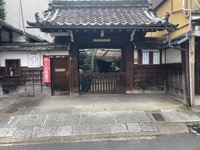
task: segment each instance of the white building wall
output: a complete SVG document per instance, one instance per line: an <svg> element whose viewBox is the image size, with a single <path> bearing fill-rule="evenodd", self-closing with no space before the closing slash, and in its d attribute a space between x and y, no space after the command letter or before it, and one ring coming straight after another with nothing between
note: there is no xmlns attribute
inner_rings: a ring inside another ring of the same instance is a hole
<svg viewBox="0 0 200 150"><path fill-rule="evenodd" d="M53 39L49 34L43 33L38 29L27 29L26 27L28 26L26 22L28 21L32 22L36 22L35 21L34 13L39 12L40 16L44 16L42 14L42 12L48 9L48 0L21 0L22 2L22 7L24 19L25 31L29 33L42 38L48 41L52 42L53 40ZM20 8L20 0L5 0L5 5L6 17L5 21L15 27L23 31L23 25L22 16Z"/></svg>
<svg viewBox="0 0 200 150"><path fill-rule="evenodd" d="M31 53L36 53L34 52L0 52L0 67L5 67L5 60L8 59L20 59L21 63L21 67L28 67L28 54ZM43 55L52 56L52 55L56 55L60 56L69 55L68 51L65 52L61 51L57 51L53 52L55 51L49 52L50 51L46 51L42 52L36 52L40 54L40 65L38 66L43 66L43 62L42 61Z"/></svg>
<svg viewBox="0 0 200 150"><path fill-rule="evenodd" d="M166 52L166 63L181 63L181 51L179 50L171 49L167 49Z"/></svg>
<svg viewBox="0 0 200 150"><path fill-rule="evenodd" d="M23 52L8 52L10 53L6 52L1 52L0 55L1 67L5 67L5 60L8 59L20 59L21 61L21 66L24 67L28 65L27 53Z"/></svg>

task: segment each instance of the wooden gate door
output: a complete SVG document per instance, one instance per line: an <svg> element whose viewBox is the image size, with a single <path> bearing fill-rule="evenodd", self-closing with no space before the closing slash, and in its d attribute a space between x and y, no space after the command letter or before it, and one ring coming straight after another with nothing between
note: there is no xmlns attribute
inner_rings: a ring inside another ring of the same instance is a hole
<svg viewBox="0 0 200 150"><path fill-rule="evenodd" d="M69 75L69 59L67 58L52 58L51 61L51 69L52 67L51 71L52 75L51 77L52 85L52 93L53 95L58 94L69 94L70 81L69 78L70 78Z"/></svg>
<svg viewBox="0 0 200 150"><path fill-rule="evenodd" d="M124 94L125 92L125 84L124 73L122 72L110 72L106 73L91 73L88 75L91 82L90 83L90 89L88 91L89 93L96 94ZM82 76L80 77L81 81L80 86L81 84L81 91L84 93L86 91L82 90L83 89L85 88L83 87L82 83L84 83L84 77Z"/></svg>

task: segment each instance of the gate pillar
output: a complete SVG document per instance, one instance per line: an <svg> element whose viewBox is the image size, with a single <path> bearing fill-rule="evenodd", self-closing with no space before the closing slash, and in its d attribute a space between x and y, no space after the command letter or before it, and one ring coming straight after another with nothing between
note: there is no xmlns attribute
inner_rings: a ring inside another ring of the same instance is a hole
<svg viewBox="0 0 200 150"><path fill-rule="evenodd" d="M125 78L126 80L126 92L128 93L133 91L133 73L134 57L134 48L132 43L130 42L129 42L125 44L124 49L122 52L123 54L122 53L123 64L126 74Z"/></svg>
<svg viewBox="0 0 200 150"><path fill-rule="evenodd" d="M79 78L78 63L79 53L78 48L76 43L71 43L70 49L69 51L70 63L69 67L70 65L70 95L78 95L79 93Z"/></svg>

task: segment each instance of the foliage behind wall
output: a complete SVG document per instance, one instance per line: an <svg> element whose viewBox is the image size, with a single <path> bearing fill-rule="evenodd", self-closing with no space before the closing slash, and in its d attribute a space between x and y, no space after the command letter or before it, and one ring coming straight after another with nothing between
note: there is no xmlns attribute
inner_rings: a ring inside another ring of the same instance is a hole
<svg viewBox="0 0 200 150"><path fill-rule="evenodd" d="M4 4L4 0L0 0L0 19L6 20L5 19L6 15L4 7L5 2Z"/></svg>

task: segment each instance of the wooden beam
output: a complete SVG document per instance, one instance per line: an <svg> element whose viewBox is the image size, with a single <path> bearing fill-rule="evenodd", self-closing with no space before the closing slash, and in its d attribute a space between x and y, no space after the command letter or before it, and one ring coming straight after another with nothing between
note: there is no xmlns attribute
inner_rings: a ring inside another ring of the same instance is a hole
<svg viewBox="0 0 200 150"><path fill-rule="evenodd" d="M122 47L123 45L123 43L110 42L106 43L104 42L94 43L95 42L90 43L89 43L82 42L78 43L78 48L80 49L95 48L110 48L117 49Z"/></svg>
<svg viewBox="0 0 200 150"><path fill-rule="evenodd" d="M154 32L158 30L160 31L161 30L165 30L168 28L166 27L159 27L147 26L149 27L143 26L128 26L126 27L122 26L124 27L117 26L113 27L107 26L106 27L98 26L71 26L65 27L67 26L47 26L49 27L45 26L37 26L33 27L26 27L29 28L39 28L44 32L49 32L47 33L54 32L58 32L60 30L78 30L76 29L81 30L85 30L98 29L102 29L107 30L105 29L114 30L122 30L126 29L139 31L139 30L143 31L144 30L147 32Z"/></svg>
<svg viewBox="0 0 200 150"><path fill-rule="evenodd" d="M77 45L77 43L72 43L70 47L69 55L70 57L70 95L78 95L79 93L79 78L78 63L79 53Z"/></svg>
<svg viewBox="0 0 200 150"><path fill-rule="evenodd" d="M134 48L132 43L130 42L129 42L125 44L125 66L126 78L127 88L127 92L131 92L133 89L133 73L134 57Z"/></svg>
<svg viewBox="0 0 200 150"><path fill-rule="evenodd" d="M2 43L2 29L0 29L0 43Z"/></svg>
<svg viewBox="0 0 200 150"><path fill-rule="evenodd" d="M145 41L143 42L134 42L135 48L136 49L163 49L163 45L160 43L156 42L152 41L154 42Z"/></svg>
<svg viewBox="0 0 200 150"><path fill-rule="evenodd" d="M11 31L9 31L9 42L12 43L13 41L13 32Z"/></svg>
<svg viewBox="0 0 200 150"><path fill-rule="evenodd" d="M186 82L187 84L186 73L186 64L187 66L186 61L186 56L187 58L186 53L185 51L181 51L181 55L182 65L182 75L183 89L183 97L185 102L187 103L187 98L188 92L187 94L187 89Z"/></svg>
<svg viewBox="0 0 200 150"><path fill-rule="evenodd" d="M189 41L189 61L190 59L189 64L190 80L190 103L193 107L195 104L195 37L192 37Z"/></svg>

